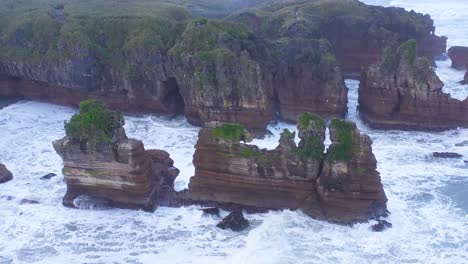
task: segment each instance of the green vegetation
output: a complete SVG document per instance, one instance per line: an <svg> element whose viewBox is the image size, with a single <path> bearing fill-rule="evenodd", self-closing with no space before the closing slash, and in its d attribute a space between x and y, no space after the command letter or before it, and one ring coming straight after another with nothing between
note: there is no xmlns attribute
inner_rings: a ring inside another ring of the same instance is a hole
<svg viewBox="0 0 468 264"><path fill-rule="evenodd" d="M73 139L81 141L88 141L93 143L110 142L112 141L114 125L121 122L115 119L123 119L122 115L118 114L109 110L99 101L92 99L80 102L80 109L79 113L74 115L69 122L65 122L66 135Z"/></svg>
<svg viewBox="0 0 468 264"><path fill-rule="evenodd" d="M298 126L303 129L305 129L311 126L314 128L325 127L325 123L323 119L320 116L307 112L302 114L298 117Z"/></svg>
<svg viewBox="0 0 468 264"><path fill-rule="evenodd" d="M322 139L318 137L313 137L309 139L304 141L306 143L302 146L297 148L294 153L301 159L304 160L310 159L315 160L322 160L323 156L324 146Z"/></svg>
<svg viewBox="0 0 468 264"><path fill-rule="evenodd" d="M347 161L351 159L353 154L353 148L354 148L353 144L352 135L354 128L354 124L350 122L342 120L335 119L331 121L330 129L334 129L338 139L339 143L334 143L335 145L331 150L328 156L329 161L330 160L343 161Z"/></svg>
<svg viewBox="0 0 468 264"><path fill-rule="evenodd" d="M281 137L284 137L288 139L294 139L295 135L296 134L292 132L287 129L284 129L282 133L281 132Z"/></svg>
<svg viewBox="0 0 468 264"><path fill-rule="evenodd" d="M259 150L252 146L245 146L241 149L240 153L241 157L249 159L252 158L258 158L263 154Z"/></svg>
<svg viewBox="0 0 468 264"><path fill-rule="evenodd" d="M191 19L191 15L183 8L156 0L117 1L95 0L91 1L21 0L0 0L1 7L0 13L0 58L14 59L36 64L44 60L51 62L60 62L72 58L93 59L98 67L118 70L130 77L136 78L134 71L137 66L144 67L149 70L151 66L149 55L159 51L166 52L175 44L177 37L181 35L187 22ZM63 11L56 11L63 7Z"/></svg>
<svg viewBox="0 0 468 264"><path fill-rule="evenodd" d="M195 55L202 59L213 60L219 55L226 56L230 51L224 48L219 48L220 41L227 45L235 41L246 44L250 42L249 38L250 36L248 30L242 25L219 20L208 20L205 18L199 18L190 22L181 37L181 40L171 49L170 53L176 56L185 53L190 53Z"/></svg>
<svg viewBox="0 0 468 264"><path fill-rule="evenodd" d="M395 64L395 55L391 47L387 46L383 51L382 60L380 67L381 72L385 74L389 74L393 72L396 65Z"/></svg>
<svg viewBox="0 0 468 264"><path fill-rule="evenodd" d="M236 123L225 123L218 127L217 127L213 130L213 134L216 140L221 140L221 139L226 142L237 143L238 143L242 140L245 140L247 136L247 131L244 126L241 125Z"/></svg>
<svg viewBox="0 0 468 264"><path fill-rule="evenodd" d="M417 44L416 40L412 39L401 44L399 48L397 53L400 55L400 58L404 58L406 60L413 66L417 56Z"/></svg>

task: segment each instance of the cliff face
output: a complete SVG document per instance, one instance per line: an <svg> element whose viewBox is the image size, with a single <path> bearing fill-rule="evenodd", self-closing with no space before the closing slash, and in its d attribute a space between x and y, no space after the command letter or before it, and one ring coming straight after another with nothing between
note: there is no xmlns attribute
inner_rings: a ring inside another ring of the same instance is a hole
<svg viewBox="0 0 468 264"><path fill-rule="evenodd" d="M159 191L166 186L172 187L179 170L172 167L173 163L166 152L155 150L145 150L142 142L134 139L128 139L122 126L124 121L120 115L113 113L105 118L111 118L110 128L106 131L103 126L98 131L94 130L95 126L90 126L91 130L84 125L89 116L99 119L102 113L107 113L86 109L82 102L79 115L91 114L76 123L72 120L66 126L67 136L53 142L54 148L63 160L64 167L63 172L67 186L67 192L63 199L63 205L71 207L75 207L73 202L75 198L84 195L110 200L113 206L122 208L141 209L148 211L152 211L157 207ZM81 124L78 128L75 124ZM105 134L100 133L105 130Z"/></svg>
<svg viewBox="0 0 468 264"><path fill-rule="evenodd" d="M88 98L97 98L113 108L128 111L149 111L170 116L184 112L192 123L199 125L208 121L238 122L255 130L262 129L276 116L292 121L302 112L311 111L326 117L345 116L347 98L340 65L344 67L346 73L352 73L377 60L383 46L397 44L409 38L417 38L422 44L422 53L431 56L445 50L445 39L433 35L433 23L429 17L399 9L366 6L356 1L341 0L325 1L296 1L273 3L238 13L220 21L194 19L184 8L156 3L133 1L131 9L125 1L111 8L77 2L55 7L39 5L33 1L16 2L8 12L1 10L0 45L0 95L12 95L50 101L56 103L77 105L79 101ZM188 8L197 14L198 3Z"/></svg>
<svg viewBox="0 0 468 264"><path fill-rule="evenodd" d="M213 124L213 127L201 129L194 157L195 173L189 184L188 196L196 203L216 205L254 210L277 209L301 210L313 217L347 224L380 217L386 215L386 199L376 167L376 161L371 150L371 140L366 136L360 135L355 126L344 121L334 120L330 129L334 143L328 152L324 155L325 123L317 116L306 114L300 117L298 124L300 142L298 146L294 141L295 134L284 130L276 150L262 150L255 146L238 142L241 140L248 141L248 132L241 126L230 124ZM343 132L341 126L346 126L347 130ZM349 151L343 156L342 151ZM333 124L338 124L335 128Z"/></svg>
<svg viewBox="0 0 468 264"><path fill-rule="evenodd" d="M451 98L449 94L442 92L443 84L434 72L429 61L424 58L416 58L416 44L413 40L403 44L394 54L389 49L384 56L382 63L374 65L362 72L359 93L359 112L364 121L372 127L386 129L407 129L430 130L441 130L468 126L468 99L461 101Z"/></svg>
<svg viewBox="0 0 468 264"><path fill-rule="evenodd" d="M430 16L413 12L408 12L401 8L370 6L364 4L356 0L326 0L312 1L296 0L294 1L273 1L256 9L249 10L232 15L230 19L239 23L245 24L256 32L266 38L297 37L318 39L325 38L331 43L336 57L344 72L348 74L358 75L363 67L367 67L379 61L384 47L389 46L397 46L407 40L415 39L421 44L420 55L428 57L432 60L446 52L446 37L440 37L435 35L434 23Z"/></svg>
<svg viewBox="0 0 468 264"><path fill-rule="evenodd" d="M205 19L199 19L190 23L177 44L170 52L173 59L175 76L185 103L185 112L188 119L192 122L201 125L204 121L217 120L228 122L239 122L253 129L264 129L273 117L270 91L262 83L262 70L259 64L253 59L251 54L255 48L253 37L246 29L238 25L220 21L209 21Z"/></svg>

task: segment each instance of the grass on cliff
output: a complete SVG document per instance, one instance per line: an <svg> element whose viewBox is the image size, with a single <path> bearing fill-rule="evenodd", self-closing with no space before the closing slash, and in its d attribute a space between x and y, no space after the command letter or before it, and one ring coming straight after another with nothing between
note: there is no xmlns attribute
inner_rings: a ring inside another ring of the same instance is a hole
<svg viewBox="0 0 468 264"><path fill-rule="evenodd" d="M243 125L235 123L225 123L213 129L213 135L216 140L222 140L226 142L237 143L238 143L242 140L243 142L247 137L248 132Z"/></svg>
<svg viewBox="0 0 468 264"><path fill-rule="evenodd" d="M338 143L334 143L334 147L330 151L328 154L328 159L334 161L348 161L352 159L354 147L353 142L352 134L354 129L354 124L350 122L337 119L331 120L330 129L334 129L338 138Z"/></svg>
<svg viewBox="0 0 468 264"><path fill-rule="evenodd" d="M300 158L306 160L304 159L322 160L323 156L324 147L323 140L319 135L312 135L311 137L303 138L301 140L300 146L295 150L295 154ZM308 130L319 131L325 129L325 123L323 119L317 115L306 112L302 114L298 117L298 125L299 129L304 130Z"/></svg>
<svg viewBox="0 0 468 264"><path fill-rule="evenodd" d="M81 141L87 141L95 143L106 142L112 142L114 124L121 121L114 118L124 118L119 114L117 114L107 109L102 102L92 99L80 102L79 113L72 116L71 120L69 122L65 122L65 130L68 137Z"/></svg>

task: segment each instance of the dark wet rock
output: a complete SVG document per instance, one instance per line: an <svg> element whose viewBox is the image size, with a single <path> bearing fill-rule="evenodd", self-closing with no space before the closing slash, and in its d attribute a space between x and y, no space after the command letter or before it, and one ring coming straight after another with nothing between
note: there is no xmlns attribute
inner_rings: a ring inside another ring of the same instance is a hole
<svg viewBox="0 0 468 264"><path fill-rule="evenodd" d="M452 61L452 67L460 70L467 69L468 61L468 47L460 46L454 46L448 49L448 54L450 58Z"/></svg>
<svg viewBox="0 0 468 264"><path fill-rule="evenodd" d="M20 202L21 205L30 204L39 204L39 201L28 199L22 199Z"/></svg>
<svg viewBox="0 0 468 264"><path fill-rule="evenodd" d="M467 85L468 83L468 68L467 66L467 71L464 76L464 81L463 79L460 83L464 85Z"/></svg>
<svg viewBox="0 0 468 264"><path fill-rule="evenodd" d="M433 154L432 154L434 158L444 158L459 159L463 158L463 155L457 153L449 152L433 152Z"/></svg>
<svg viewBox="0 0 468 264"><path fill-rule="evenodd" d="M0 199L3 199L7 201L11 201L12 200L16 198L14 196L4 195L0 195Z"/></svg>
<svg viewBox="0 0 468 264"><path fill-rule="evenodd" d="M42 180L48 180L56 176L58 176L54 173L49 173L45 175L40 178Z"/></svg>
<svg viewBox="0 0 468 264"><path fill-rule="evenodd" d="M204 208L200 210L204 212L202 213L208 215L212 215L219 216L220 214L220 209L216 207L212 207L208 208Z"/></svg>
<svg viewBox="0 0 468 264"><path fill-rule="evenodd" d="M381 232L388 228L391 228L392 226L393 225L389 222L385 220L376 220L379 222L371 227L372 231L377 232Z"/></svg>
<svg viewBox="0 0 468 264"><path fill-rule="evenodd" d="M9 181L13 179L13 176L11 172L7 169L5 165L0 163L0 183L4 183Z"/></svg>
<svg viewBox="0 0 468 264"><path fill-rule="evenodd" d="M230 229L237 232L241 231L245 229L249 226L249 222L248 220L244 218L243 214L241 211L237 211L231 213L227 216L219 223L216 226L222 229Z"/></svg>

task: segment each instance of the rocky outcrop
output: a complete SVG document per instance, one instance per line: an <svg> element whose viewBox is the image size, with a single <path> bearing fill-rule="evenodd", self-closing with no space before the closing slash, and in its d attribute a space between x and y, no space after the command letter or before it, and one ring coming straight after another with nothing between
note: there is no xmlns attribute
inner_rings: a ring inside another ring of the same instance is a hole
<svg viewBox="0 0 468 264"><path fill-rule="evenodd" d="M457 153L449 152L433 152L432 155L435 158L444 158L459 159L463 158L463 155Z"/></svg>
<svg viewBox="0 0 468 264"><path fill-rule="evenodd" d="M134 139L128 139L123 128L124 121L121 115L107 110L97 101L85 101L80 104L80 113L74 116L70 122L65 125L67 134L64 138L53 142L54 148L63 160L64 167L63 172L67 186L67 192L63 199L63 205L75 208L74 199L82 195L109 200L112 206L124 208L141 209L152 212L158 204L157 198L162 188L171 188L179 170L172 167L173 163L166 152L158 150L145 150L142 142Z"/></svg>
<svg viewBox="0 0 468 264"><path fill-rule="evenodd" d="M441 130L459 127L468 127L468 99L460 101L451 97L442 91L443 84L433 70L429 61L424 58L416 58L416 42L412 40L402 44L396 52L387 49L381 63L374 65L362 72L359 91L359 112L363 120L372 127L382 129L406 129L429 130Z"/></svg>
<svg viewBox="0 0 468 264"><path fill-rule="evenodd" d="M249 141L249 133L241 126L234 124L214 124L201 130L194 157L195 175L190 181L188 195L194 203L214 205L237 210L244 209L254 211L289 209L295 210L299 209L313 217L346 224L357 222L386 215L386 199L376 166L376 161L371 149L371 140L366 136L358 133L355 125L335 119L330 127L333 143L328 152L324 154L325 122L317 116L309 114L303 114L298 121L299 136L301 140L297 146L294 140L296 134L285 130L282 134L277 149L267 150L243 143Z"/></svg>
<svg viewBox="0 0 468 264"><path fill-rule="evenodd" d="M245 229L249 226L249 221L244 218L243 213L239 211L236 211L231 213L227 216L219 223L216 226L222 229L230 229L234 231L241 231Z"/></svg>
<svg viewBox="0 0 468 264"><path fill-rule="evenodd" d="M6 166L0 163L0 183L4 183L9 181L13 179L13 175L12 174L6 167Z"/></svg>
<svg viewBox="0 0 468 264"><path fill-rule="evenodd" d="M257 9L248 10L232 15L229 19L246 25L264 38L270 39L293 38L326 39L331 43L336 57L344 72L349 75L359 76L361 69L376 63L380 60L383 49L387 46L397 46L410 39L416 39L421 45L419 55L428 57L432 60L446 52L446 37L440 37L435 35L434 21L429 16L395 7L383 7L366 5L356 0L321 0L317 1L299 0L292 1L273 1Z"/></svg>
<svg viewBox="0 0 468 264"><path fill-rule="evenodd" d="M30 14L14 25L17 13L4 13L0 35L4 36L0 41L0 95L19 96L61 104L74 105L87 98L97 98L113 108L125 111L145 111L172 116L184 112L190 122L197 125L212 121L233 122L241 123L253 131L263 130L270 121L278 117L290 121L295 121L301 112L310 111L325 117L344 117L347 109L347 90L343 82L341 66L346 74L354 73L362 67L377 61L384 45L396 45L410 38L415 38L422 43L421 53L432 57L445 51L445 39L434 35L433 21L429 17L399 9L368 6L353 0L311 1L296 0L275 2L230 16L224 20L210 20L203 18L194 18L183 8L155 3L147 10L151 15L121 14L121 7L105 8L89 3L82 7L85 12L70 8L65 4L52 10L46 6L38 8L34 15ZM231 1L221 9L238 6L250 6L254 3ZM186 5L194 14L199 6L199 2ZM97 15L88 15L94 7L100 9ZM209 7L208 14L216 14Z"/></svg>
<svg viewBox="0 0 468 264"><path fill-rule="evenodd" d="M452 67L457 69L461 69L462 70L467 69L468 63L468 47L458 46L454 46L448 49L448 54L452 62Z"/></svg>

